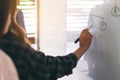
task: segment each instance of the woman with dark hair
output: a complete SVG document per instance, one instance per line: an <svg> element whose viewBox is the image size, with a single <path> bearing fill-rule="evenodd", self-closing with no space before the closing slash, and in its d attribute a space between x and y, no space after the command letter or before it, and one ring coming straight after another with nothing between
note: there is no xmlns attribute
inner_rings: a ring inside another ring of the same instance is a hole
<svg viewBox="0 0 120 80"><path fill-rule="evenodd" d="M0 49L2 49L13 61L17 70L18 74L20 80L57 80L57 78L64 77L62 76L68 75L72 73L72 69L76 66L78 59L80 59L82 55L86 52L90 45L91 44L92 36L88 31L87 29L83 30L79 38L80 38L80 44L79 42L80 47L74 51L75 52L69 54L65 56L59 56L55 57L51 56L46 56L43 52L34 50L30 45L30 44L25 35L26 35L24 29L19 26L16 21L16 5L17 7L16 2L18 0L1 0L0 3Z"/></svg>

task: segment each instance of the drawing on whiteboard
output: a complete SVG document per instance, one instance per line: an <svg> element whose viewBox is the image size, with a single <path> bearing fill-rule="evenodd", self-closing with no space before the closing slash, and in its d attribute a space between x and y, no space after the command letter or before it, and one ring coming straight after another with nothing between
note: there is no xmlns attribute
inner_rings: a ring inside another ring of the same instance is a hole
<svg viewBox="0 0 120 80"><path fill-rule="evenodd" d="M102 20L100 22L99 24L98 22L99 26L99 27L101 31L105 31L107 29L107 25L104 20L104 17L102 17L98 15L96 15L90 14L90 19L91 17L90 21L91 20L89 24L87 25L92 25L93 29L95 27L94 24L95 24L93 18L96 17Z"/></svg>
<svg viewBox="0 0 120 80"><path fill-rule="evenodd" d="M114 6L111 11L111 14L116 17L120 17L120 9L117 5L117 0L115 0L115 2Z"/></svg>

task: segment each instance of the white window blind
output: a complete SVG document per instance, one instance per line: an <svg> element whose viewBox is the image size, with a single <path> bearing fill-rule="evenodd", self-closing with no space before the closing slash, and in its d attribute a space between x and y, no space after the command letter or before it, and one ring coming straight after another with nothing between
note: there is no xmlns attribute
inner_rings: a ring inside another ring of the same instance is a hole
<svg viewBox="0 0 120 80"><path fill-rule="evenodd" d="M39 10L38 12L39 7L38 9L39 0L20 0L20 5L17 7L19 8L23 11L24 17L25 25L27 36L30 41L32 44L33 48L37 49L38 51L39 49L39 28L38 25L39 27L38 22L39 21L38 18L39 17L38 14Z"/></svg>
<svg viewBox="0 0 120 80"><path fill-rule="evenodd" d="M22 8L22 10L24 14L25 26L28 37L31 35L36 34L37 30L36 32L37 28L37 14L36 7L35 0L20 0L20 5L18 6L21 10Z"/></svg>
<svg viewBox="0 0 120 80"><path fill-rule="evenodd" d="M92 8L93 8L97 5L99 5L103 3L104 2L106 1L104 0L67 0L67 28L68 32L70 30L79 30L81 28L85 28L86 27L88 22L89 14Z"/></svg>

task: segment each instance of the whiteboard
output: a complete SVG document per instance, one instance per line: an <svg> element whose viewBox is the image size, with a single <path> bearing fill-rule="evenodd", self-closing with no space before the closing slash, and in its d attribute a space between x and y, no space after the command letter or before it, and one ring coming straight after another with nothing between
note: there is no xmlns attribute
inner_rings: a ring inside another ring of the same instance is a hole
<svg viewBox="0 0 120 80"><path fill-rule="evenodd" d="M93 34L93 39L90 47L88 51L85 53L84 58L87 62L89 70L89 74L88 75L95 80L120 80L120 15L119 17L120 11L118 10L119 11L115 14L119 16L113 16L111 12L114 6L114 1L116 0L111 0L111 1L101 5L97 6L91 11L90 16L89 22L92 26L89 31ZM117 0L117 7L120 8L120 0ZM101 24L104 23L106 24Z"/></svg>

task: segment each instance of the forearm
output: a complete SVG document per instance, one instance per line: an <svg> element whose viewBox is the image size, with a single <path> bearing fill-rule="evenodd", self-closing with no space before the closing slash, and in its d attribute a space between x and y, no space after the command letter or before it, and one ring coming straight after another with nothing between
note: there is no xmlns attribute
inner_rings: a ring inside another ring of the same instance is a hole
<svg viewBox="0 0 120 80"><path fill-rule="evenodd" d="M79 48L75 51L74 52L74 53L77 57L79 60L85 52L86 50L83 48Z"/></svg>
<svg viewBox="0 0 120 80"><path fill-rule="evenodd" d="M80 40L79 45L80 46L74 53L77 57L79 60L83 54L87 51L90 46L92 40L92 36L91 33L89 33L88 29L84 29L81 33L80 37L79 38L79 42Z"/></svg>

